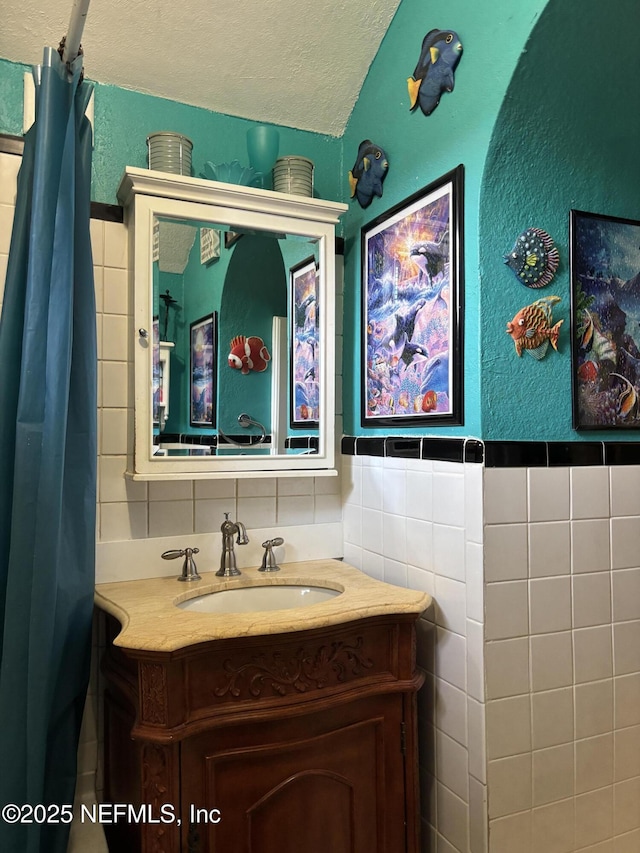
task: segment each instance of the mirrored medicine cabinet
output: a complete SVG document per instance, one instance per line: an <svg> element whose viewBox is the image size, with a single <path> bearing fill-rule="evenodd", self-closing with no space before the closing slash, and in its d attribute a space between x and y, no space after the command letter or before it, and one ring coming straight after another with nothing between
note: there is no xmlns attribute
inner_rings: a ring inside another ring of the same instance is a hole
<svg viewBox="0 0 640 853"><path fill-rule="evenodd" d="M142 480L335 474L335 226L346 204L128 167L118 190L128 230L130 282L133 299L134 448L131 477Z"/></svg>

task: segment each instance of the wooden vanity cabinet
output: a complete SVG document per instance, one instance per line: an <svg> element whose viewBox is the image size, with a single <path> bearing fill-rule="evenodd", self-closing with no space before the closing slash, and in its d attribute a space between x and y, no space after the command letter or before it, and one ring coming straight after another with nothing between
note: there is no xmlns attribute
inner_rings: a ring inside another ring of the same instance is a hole
<svg viewBox="0 0 640 853"><path fill-rule="evenodd" d="M107 684L105 696L105 801L148 807L144 822L123 822L106 827L111 853L403 853L418 853L418 807L416 693L424 678L415 665L415 614L379 617L298 633L214 641L168 653L129 650L108 644L103 666ZM159 822L163 804L174 810L178 822ZM112 638L118 634L119 623L107 616Z"/></svg>

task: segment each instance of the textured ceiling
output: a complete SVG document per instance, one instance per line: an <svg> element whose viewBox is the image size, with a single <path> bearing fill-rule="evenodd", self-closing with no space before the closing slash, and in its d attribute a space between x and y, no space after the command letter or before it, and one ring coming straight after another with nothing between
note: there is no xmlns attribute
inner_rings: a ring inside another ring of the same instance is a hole
<svg viewBox="0 0 640 853"><path fill-rule="evenodd" d="M219 112L338 136L342 134L369 67L400 0L370 0L358 5L345 0L212 0L91 0L82 40L85 57L85 73L88 79L152 94ZM56 46L68 27L73 0L25 0L5 6L0 29L0 57L30 65L41 61L43 46Z"/></svg>

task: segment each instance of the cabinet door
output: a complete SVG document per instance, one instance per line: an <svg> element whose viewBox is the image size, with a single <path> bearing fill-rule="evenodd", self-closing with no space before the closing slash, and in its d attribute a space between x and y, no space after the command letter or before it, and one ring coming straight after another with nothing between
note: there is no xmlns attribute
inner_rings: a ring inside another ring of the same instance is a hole
<svg viewBox="0 0 640 853"><path fill-rule="evenodd" d="M401 737L402 697L387 696L286 720L268 721L206 733L183 742L182 781L183 826L188 835L187 850L199 853L301 853L401 853L405 848L404 781ZM218 816L212 810L219 810L219 823L208 822L208 818Z"/></svg>

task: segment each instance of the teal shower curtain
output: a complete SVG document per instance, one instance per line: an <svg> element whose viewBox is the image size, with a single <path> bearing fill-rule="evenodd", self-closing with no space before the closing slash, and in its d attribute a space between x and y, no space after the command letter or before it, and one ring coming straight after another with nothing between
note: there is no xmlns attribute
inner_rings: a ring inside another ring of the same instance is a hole
<svg viewBox="0 0 640 853"><path fill-rule="evenodd" d="M96 433L96 352L93 272L89 232L91 155L91 128L84 114L92 87L80 82L81 56L67 69L54 49L45 48L43 65L33 69L36 86L36 122L27 133L20 173L0 329L0 847L1 853L65 853L71 810L59 808L73 803L76 777L76 753L90 666L92 607L95 565Z"/></svg>

